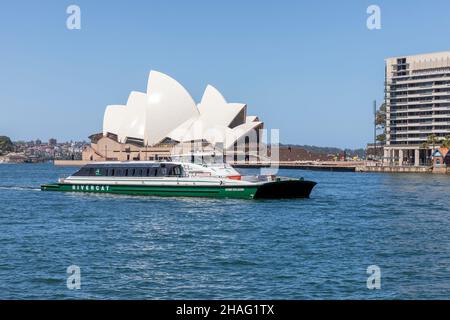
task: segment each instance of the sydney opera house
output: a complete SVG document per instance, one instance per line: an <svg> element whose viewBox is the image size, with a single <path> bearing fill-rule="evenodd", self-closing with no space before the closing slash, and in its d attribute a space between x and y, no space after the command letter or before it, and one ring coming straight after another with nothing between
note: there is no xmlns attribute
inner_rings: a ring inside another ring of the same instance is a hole
<svg viewBox="0 0 450 320"><path fill-rule="evenodd" d="M196 103L186 89L174 79L162 73L155 71L150 71L146 92L131 91L126 105L110 105L106 107L103 122L103 132L91 135L91 145L83 151L83 160L91 161L114 160L151 160L166 159L174 155L180 155L205 153L222 154L226 158L231 157L248 160L259 158L260 132L264 124L255 116L247 116L247 104L237 103L228 103L219 91L211 85L207 86L200 102Z"/></svg>

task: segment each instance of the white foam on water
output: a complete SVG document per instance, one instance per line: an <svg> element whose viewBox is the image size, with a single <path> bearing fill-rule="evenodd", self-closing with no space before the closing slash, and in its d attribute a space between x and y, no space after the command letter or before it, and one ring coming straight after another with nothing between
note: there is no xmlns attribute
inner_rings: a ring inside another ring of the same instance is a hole
<svg viewBox="0 0 450 320"><path fill-rule="evenodd" d="M31 191L39 191L42 189L34 187L20 186L0 186L0 190L9 190L26 191L24 190Z"/></svg>

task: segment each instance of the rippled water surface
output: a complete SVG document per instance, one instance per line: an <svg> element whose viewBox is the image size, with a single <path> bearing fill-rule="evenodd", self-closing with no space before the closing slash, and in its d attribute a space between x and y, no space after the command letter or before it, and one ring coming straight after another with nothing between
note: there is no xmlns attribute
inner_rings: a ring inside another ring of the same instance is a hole
<svg viewBox="0 0 450 320"><path fill-rule="evenodd" d="M44 192L39 191L40 184L54 181L60 176L73 172L75 168L59 168L49 164L35 165L0 165L0 299L69 299L73 298L106 299L295 299L397 298L406 299L450 298L450 176L422 174L363 174L281 170L280 174L316 180L318 184L311 194L311 199L266 201L142 197ZM66 286L66 268L77 264L81 269L81 290L69 290ZM378 265L381 269L381 290L368 290L366 269L369 265Z"/></svg>

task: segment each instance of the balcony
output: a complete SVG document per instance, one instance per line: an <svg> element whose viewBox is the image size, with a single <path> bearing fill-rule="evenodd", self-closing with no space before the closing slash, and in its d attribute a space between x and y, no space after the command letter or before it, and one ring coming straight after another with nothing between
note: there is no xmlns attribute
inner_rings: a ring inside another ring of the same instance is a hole
<svg viewBox="0 0 450 320"><path fill-rule="evenodd" d="M445 73L447 74L438 75L426 78L420 79L411 79L409 78L417 77L419 76L412 76L414 75L401 76L391 77L391 79L396 81L395 84L398 83L404 84L415 83L426 82L430 82L430 80L435 81L441 81L450 80L450 74Z"/></svg>

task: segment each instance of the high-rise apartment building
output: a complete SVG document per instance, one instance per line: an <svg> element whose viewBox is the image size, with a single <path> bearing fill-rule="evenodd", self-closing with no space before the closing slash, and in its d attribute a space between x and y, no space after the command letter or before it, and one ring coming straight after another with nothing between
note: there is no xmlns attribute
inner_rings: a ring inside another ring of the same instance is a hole
<svg viewBox="0 0 450 320"><path fill-rule="evenodd" d="M385 72L386 131L386 144L384 150L384 160L385 164L404 165L424 165L429 164L432 145L426 145L427 138L434 134L439 140L450 134L450 52L444 52L396 57L386 59Z"/></svg>

